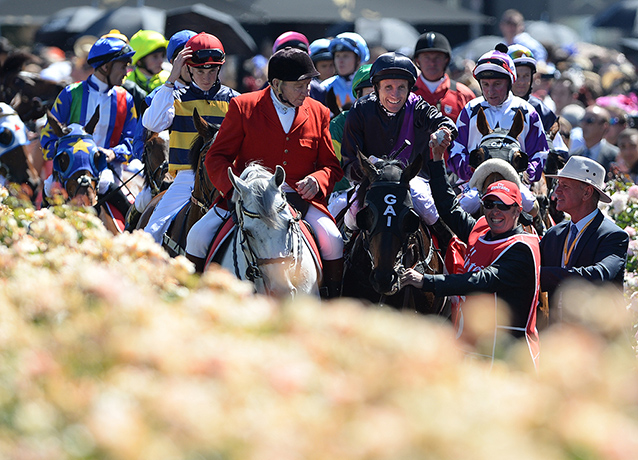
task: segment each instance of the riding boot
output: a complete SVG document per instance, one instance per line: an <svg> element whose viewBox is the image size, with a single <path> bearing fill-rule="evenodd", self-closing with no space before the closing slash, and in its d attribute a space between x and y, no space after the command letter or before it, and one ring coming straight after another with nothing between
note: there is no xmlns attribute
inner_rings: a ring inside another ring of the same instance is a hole
<svg viewBox="0 0 638 460"><path fill-rule="evenodd" d="M126 196L122 191L120 187L119 189L116 184L111 184L106 194L110 196L107 200L109 204L113 205L122 215L122 216L126 216L131 205L131 204Z"/></svg>
<svg viewBox="0 0 638 460"><path fill-rule="evenodd" d="M439 249L444 253L448 245L454 234L450 228L439 218L435 223L429 226L430 229L434 234L437 237Z"/></svg>
<svg viewBox="0 0 638 460"><path fill-rule="evenodd" d="M202 274L205 268L205 265L206 259L197 257L187 252L185 255L187 259L193 263L194 264L196 273Z"/></svg>
<svg viewBox="0 0 638 460"><path fill-rule="evenodd" d="M344 258L333 260L322 260L323 268L323 285L320 291L322 298L329 299L340 297L341 293L344 262Z"/></svg>
<svg viewBox="0 0 638 460"><path fill-rule="evenodd" d="M131 206L128 213L126 214L125 223L125 231L132 232L136 227L142 214L135 206Z"/></svg>

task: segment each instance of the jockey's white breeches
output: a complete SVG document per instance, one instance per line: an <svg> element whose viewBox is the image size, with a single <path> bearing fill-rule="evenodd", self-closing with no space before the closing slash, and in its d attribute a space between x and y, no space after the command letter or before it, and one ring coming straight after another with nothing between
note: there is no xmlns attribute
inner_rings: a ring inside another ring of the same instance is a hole
<svg viewBox="0 0 638 460"><path fill-rule="evenodd" d="M410 181L410 191L414 209L426 225L433 225L439 219L439 215L435 205L430 186L427 180L419 176L417 176ZM356 220L356 215L359 210L357 202L354 202L344 217L344 222L347 227L353 230L357 229Z"/></svg>
<svg viewBox="0 0 638 460"><path fill-rule="evenodd" d="M321 257L325 260L335 260L343 257L343 240L339 231L336 225L332 219L312 205L310 205L307 214L303 217L311 226L317 238ZM213 207L191 228L187 236L186 252L191 255L200 258L206 258L213 238L228 215L228 211Z"/></svg>
<svg viewBox="0 0 638 460"><path fill-rule="evenodd" d="M166 191L157 205L152 214L149 221L144 230L152 235L156 242L161 244L163 236L173 219L184 205L189 201L194 187L195 176L192 170L188 169L178 171L174 181Z"/></svg>

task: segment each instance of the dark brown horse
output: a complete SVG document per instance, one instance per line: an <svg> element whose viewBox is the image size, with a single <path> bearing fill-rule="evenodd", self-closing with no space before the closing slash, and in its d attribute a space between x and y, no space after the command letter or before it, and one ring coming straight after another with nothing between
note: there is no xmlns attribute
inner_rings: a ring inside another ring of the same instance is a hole
<svg viewBox="0 0 638 460"><path fill-rule="evenodd" d="M173 181L173 176L168 172L169 156L169 139L162 133L157 133L149 131L146 137L142 154L143 172L143 181L144 187L137 197L135 206L131 206L126 217L126 226L128 231L138 228L144 228L139 226L139 222L142 216L142 212L137 211L137 206L143 206L145 209L153 203L153 210L157 201L152 200L167 189ZM143 199L148 200L150 196L150 200L147 205L139 204L138 200ZM149 218L151 214L146 214L145 219Z"/></svg>
<svg viewBox="0 0 638 460"><path fill-rule="evenodd" d="M0 175L4 180L5 185L12 195L24 200L34 202L40 189L41 182L37 171L33 165L26 149L28 143L26 127L13 108L5 103L0 103Z"/></svg>
<svg viewBox="0 0 638 460"><path fill-rule="evenodd" d="M396 160L384 160L374 165L365 157L359 153L359 161L366 176L360 185L358 198L362 206L357 215L358 235L348 244L342 296L366 299L373 303L388 305L401 310L415 311L426 314L441 314L446 300L410 286L399 287L399 274L403 267L413 268L422 273L443 273L443 261L433 244L429 231L421 222L413 207L410 191L409 181L420 171L422 162L420 157L404 169L402 163Z"/></svg>
<svg viewBox="0 0 638 460"><path fill-rule="evenodd" d="M51 108L60 92L64 89L64 85L44 79L36 74L22 70L25 64L36 59L33 55L22 52L17 52L9 55L0 70L0 101L12 105L24 123L29 124L45 115L47 110Z"/></svg>
<svg viewBox="0 0 638 460"><path fill-rule="evenodd" d="M210 208L216 195L216 190L210 181L204 165L205 156L217 133L219 125L211 124L199 115L198 111L194 108L193 121L198 134L191 147L189 155L192 169L195 173L195 181L193 191L190 199L174 218L163 238L163 246L171 256L185 255L186 238L189 231L192 227ZM144 228L148 222L152 213L163 194L163 191L153 199L140 218L137 228Z"/></svg>
<svg viewBox="0 0 638 460"><path fill-rule="evenodd" d="M483 137L478 147L469 153L469 164L474 170L484 161L490 158L498 158L506 161L512 165L518 173L522 173L527 169L528 163L528 155L523 151L520 143L518 137L524 128L524 116L520 108L514 117L512 124L509 130L502 128L491 129L482 107L477 112L477 128Z"/></svg>

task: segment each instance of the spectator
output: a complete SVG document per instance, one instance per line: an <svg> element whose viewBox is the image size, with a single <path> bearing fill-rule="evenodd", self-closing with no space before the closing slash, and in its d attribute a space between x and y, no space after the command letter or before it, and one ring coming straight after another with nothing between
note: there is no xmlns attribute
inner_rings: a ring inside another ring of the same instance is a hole
<svg viewBox="0 0 638 460"><path fill-rule="evenodd" d="M616 159L616 163L619 173L627 175L634 183L638 183L638 130L634 128L627 128L620 133L618 137L618 146L620 150L619 154Z"/></svg>
<svg viewBox="0 0 638 460"><path fill-rule="evenodd" d="M578 97L578 92L575 84L569 77L561 77L553 82L549 94L555 105L555 113L560 114L564 107L575 102Z"/></svg>
<svg viewBox="0 0 638 460"><path fill-rule="evenodd" d="M627 233L616 225L612 220L606 218L598 208L598 201L610 203L612 198L605 192L605 169L598 163L592 159L580 156L572 156L558 175L547 175L558 180L554 193L556 200L556 209L570 215L572 220L566 220L548 229L541 241L541 288L550 295L550 320L553 312L556 319L561 320L561 301L553 294L566 280L579 279L595 283L612 282L622 289L629 239Z"/></svg>
<svg viewBox="0 0 638 460"><path fill-rule="evenodd" d="M609 127L605 135L605 140L612 145L618 145L618 137L620 133L628 127L629 119L627 113L620 107L610 105L605 107L610 114Z"/></svg>
<svg viewBox="0 0 638 460"><path fill-rule="evenodd" d="M525 30L524 17L518 10L512 9L508 9L503 14L499 26L506 45L518 44L522 45L531 50L538 62L543 62L547 61L547 52L542 44L528 34Z"/></svg>
<svg viewBox="0 0 638 460"><path fill-rule="evenodd" d="M609 113L606 109L596 105L594 105L586 108L584 117L582 119L580 125L583 133L584 145L570 151L570 156L583 156L594 160L603 166L606 172L609 172L611 163L615 161L619 151L618 147L607 142L604 138L610 126L610 117Z"/></svg>

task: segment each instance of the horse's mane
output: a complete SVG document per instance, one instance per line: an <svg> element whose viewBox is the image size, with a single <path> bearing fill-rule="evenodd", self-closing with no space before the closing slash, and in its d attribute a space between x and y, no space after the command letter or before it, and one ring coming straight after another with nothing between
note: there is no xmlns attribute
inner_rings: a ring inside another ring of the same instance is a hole
<svg viewBox="0 0 638 460"><path fill-rule="evenodd" d="M281 218L275 203L276 198L281 195L277 193L266 193L269 188L269 183L273 175L273 173L257 162L252 162L245 168L240 177L249 187L253 195L254 201L251 205L256 206L256 209L251 209L251 211L259 214L261 218L269 227L279 229L284 228L286 220ZM239 193L233 194L233 202L236 203L239 198Z"/></svg>

